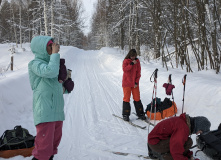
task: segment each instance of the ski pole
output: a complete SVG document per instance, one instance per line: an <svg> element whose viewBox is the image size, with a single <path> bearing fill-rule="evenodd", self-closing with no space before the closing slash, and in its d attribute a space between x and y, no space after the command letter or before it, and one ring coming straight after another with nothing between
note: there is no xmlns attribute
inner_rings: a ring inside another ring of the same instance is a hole
<svg viewBox="0 0 221 160"><path fill-rule="evenodd" d="M153 105L153 98L155 90L155 81L154 84L152 96L151 106L150 111L149 123L148 128L148 135L149 133L149 128L150 124L151 116Z"/></svg>
<svg viewBox="0 0 221 160"><path fill-rule="evenodd" d="M183 114L184 102L184 98L185 92L186 78L187 75L185 74L183 79L182 82L184 86L183 95L183 101L182 99L183 103L182 108L182 112Z"/></svg>
<svg viewBox="0 0 221 160"><path fill-rule="evenodd" d="M174 102L173 89L171 93L172 93L172 97L174 108L174 112L176 117L175 108ZM170 85L171 83L172 85L172 79L171 78L172 74L170 74L168 80Z"/></svg>
<svg viewBox="0 0 221 160"><path fill-rule="evenodd" d="M157 86L157 73L158 69L156 69L155 75L155 79L154 80L156 85L155 86L155 104L154 117L154 126L156 122L156 100Z"/></svg>
<svg viewBox="0 0 221 160"><path fill-rule="evenodd" d="M153 102L154 92L155 94L155 99L156 97L156 88L157 88L156 84L157 80L156 81L157 73L158 69L155 69L155 70L151 76L150 78L150 82L154 82L153 93L152 94L152 98L150 112L149 124L148 129L148 135L149 133L149 129L150 125L151 115L153 106ZM151 80L152 77L154 77L154 81ZM156 104L156 98L155 100L155 106Z"/></svg>

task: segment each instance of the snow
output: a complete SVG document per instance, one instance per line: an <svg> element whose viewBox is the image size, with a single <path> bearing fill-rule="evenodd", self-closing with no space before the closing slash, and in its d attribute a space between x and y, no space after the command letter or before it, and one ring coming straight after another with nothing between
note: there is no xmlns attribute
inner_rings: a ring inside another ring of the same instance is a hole
<svg viewBox="0 0 221 160"><path fill-rule="evenodd" d="M64 95L65 103L65 113L66 117L63 128L63 136L59 148L59 152L54 159L57 160L132 160L144 159L133 155L125 156L112 154L110 151L116 151L146 155L148 155L147 146L147 140L148 130L144 130L134 127L123 121L112 116L112 114L121 115L123 94L122 87L122 62L125 56L121 51L115 48L104 48L94 51L93 50L87 51L69 46L61 46L60 56L65 58L67 68L72 69L72 78L75 83L75 88L70 94ZM150 77L155 69L159 69L157 81L157 97L163 99L166 97L172 98L166 95L162 84L167 83L168 75L172 73L172 81L175 86L174 93L175 101L178 107L178 111L177 115L181 115L183 102L183 91L184 87L182 83L183 76L187 74L186 88L184 98L184 111L191 116L206 116L212 123L211 129L213 130L217 128L220 122L221 108L220 110L221 98L221 86L220 84L221 74L215 74L214 71L205 71L190 73L186 73L185 70L170 68L168 72L160 63L150 62L145 61L140 56L142 70L141 73L140 85L141 99L145 108L151 101L153 90L153 83L150 82ZM29 130L31 134L36 135L32 112L32 93L29 82L27 63L35 57L30 50L30 44L23 44L24 51L18 47L14 56L14 71L10 71L2 72L8 65L10 61L10 53L9 49L12 44L0 44L1 51L0 54L0 92L0 136L6 129L11 129L18 124ZM31 160L32 157L25 158L21 156L10 158L10 160ZM204 160L210 160L202 152L198 152L197 157ZM148 124L139 121L136 123L144 126ZM196 135L191 135L195 145ZM132 101L131 99L132 112L135 112ZM135 120L135 116L131 114L130 119ZM192 150L196 152L197 148ZM1 157L0 160L5 160Z"/></svg>

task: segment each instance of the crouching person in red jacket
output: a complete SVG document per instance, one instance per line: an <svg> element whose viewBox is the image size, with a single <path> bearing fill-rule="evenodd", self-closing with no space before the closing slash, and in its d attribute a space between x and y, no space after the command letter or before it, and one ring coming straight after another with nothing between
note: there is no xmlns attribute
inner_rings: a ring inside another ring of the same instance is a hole
<svg viewBox="0 0 221 160"><path fill-rule="evenodd" d="M155 126L153 130L149 133L148 138L148 144L149 156L152 158L160 158L164 160L189 160L193 159L192 156L190 149L193 143L192 139L188 135L195 134L199 134L204 132L208 132L210 129L211 124L209 120L205 117L201 116L195 117L191 117L188 115L184 113L185 114L182 114L178 117L173 117L162 121Z"/></svg>
<svg viewBox="0 0 221 160"><path fill-rule="evenodd" d="M123 67L122 65L123 71L123 76L122 85L124 94L123 101L123 113L122 111L123 118L125 121L129 121L129 118L131 110L130 101L131 93L132 93L134 101L134 104L137 115L140 119L145 120L146 118L143 110L143 106L141 101L140 98L139 84L139 80L141 76L141 67L139 59L137 57L137 53L135 49L131 49L125 58L123 62Z"/></svg>

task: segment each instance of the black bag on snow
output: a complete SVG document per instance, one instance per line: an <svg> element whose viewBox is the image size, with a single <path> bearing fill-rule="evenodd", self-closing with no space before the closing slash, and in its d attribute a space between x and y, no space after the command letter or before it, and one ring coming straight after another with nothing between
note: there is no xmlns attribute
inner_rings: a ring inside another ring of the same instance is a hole
<svg viewBox="0 0 221 160"><path fill-rule="evenodd" d="M221 129L219 129L217 130L211 131L200 135L196 137L196 140L198 148L202 150L207 156L215 160L221 160Z"/></svg>
<svg viewBox="0 0 221 160"><path fill-rule="evenodd" d="M156 112L161 112L162 111L171 107L172 106L172 102L169 98L165 98L164 101L161 101L161 98L156 97ZM152 104L152 111L151 108L151 103L148 104L146 110L145 110L146 112L151 110L152 114L153 113L155 112L154 106L155 108L155 99L153 99Z"/></svg>
<svg viewBox="0 0 221 160"><path fill-rule="evenodd" d="M0 151L9 150L14 150L19 149L30 148L34 146L34 143L35 137L30 134L29 133L27 129L23 128L20 126L15 126L13 130L6 130L0 138Z"/></svg>

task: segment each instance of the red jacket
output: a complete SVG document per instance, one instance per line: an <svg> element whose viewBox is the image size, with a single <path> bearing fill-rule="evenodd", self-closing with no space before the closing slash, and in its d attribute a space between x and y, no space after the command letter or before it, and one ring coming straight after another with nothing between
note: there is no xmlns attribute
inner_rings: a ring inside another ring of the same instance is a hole
<svg viewBox="0 0 221 160"><path fill-rule="evenodd" d="M141 68L139 59L136 58L137 63L132 65L131 62L133 61L130 59L124 59L122 67L123 69L123 74L122 87L134 87L135 83L138 85L139 85L139 80L141 76Z"/></svg>
<svg viewBox="0 0 221 160"><path fill-rule="evenodd" d="M164 140L170 138L170 152L174 160L188 160L188 158L184 156L183 155L184 149L184 145L187 140L188 140L189 132L189 126L187 125L186 118L186 114L182 114L178 117L174 117L164 120L156 125L153 130L149 133L148 138L148 143L152 145L153 145L157 144L160 140Z"/></svg>

